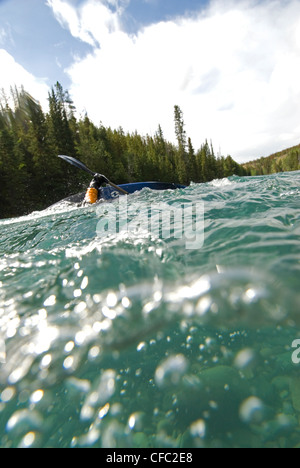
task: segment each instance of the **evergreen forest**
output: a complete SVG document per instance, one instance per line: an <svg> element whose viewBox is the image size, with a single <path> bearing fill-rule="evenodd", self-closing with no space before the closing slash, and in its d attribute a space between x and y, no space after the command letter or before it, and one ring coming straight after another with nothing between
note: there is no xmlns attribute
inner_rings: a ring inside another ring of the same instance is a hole
<svg viewBox="0 0 300 468"><path fill-rule="evenodd" d="M298 145L273 154L267 157L262 157L253 161L247 163L243 165L244 169L252 176L266 175L283 172L295 171L300 170L300 145Z"/></svg>
<svg viewBox="0 0 300 468"><path fill-rule="evenodd" d="M60 160L57 155L64 154L78 158L89 167L106 176L117 184L140 181L160 181L187 184L191 182L201 183L233 175L250 175L250 169L236 163L230 156L224 157L215 154L212 144L205 140L200 149L195 150L191 140L186 134L182 110L175 104L174 109L174 127L177 145L166 141L160 124L154 136L142 136L137 133L125 133L121 127L117 129L94 124L87 115L80 118L76 117L76 110L68 92L63 89L60 83L56 83L48 94L49 109L46 114L39 103L23 89L12 88L9 97L3 91L0 100L0 218L19 216L33 211L40 210L68 196L85 190L90 181L89 176Z"/></svg>

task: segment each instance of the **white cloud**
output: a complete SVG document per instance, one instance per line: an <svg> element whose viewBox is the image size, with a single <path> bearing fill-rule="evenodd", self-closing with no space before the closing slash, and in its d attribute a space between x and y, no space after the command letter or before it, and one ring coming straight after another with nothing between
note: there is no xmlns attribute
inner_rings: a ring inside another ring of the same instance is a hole
<svg viewBox="0 0 300 468"><path fill-rule="evenodd" d="M0 90L4 90L9 95L11 85L19 87L24 86L24 89L31 94L34 98L39 100L41 104L45 109L48 105L47 99L49 88L42 79L38 79L31 74L15 61L13 57L4 49L0 49L0 70L5 71L0 73Z"/></svg>
<svg viewBox="0 0 300 468"><path fill-rule="evenodd" d="M52 10L57 20L58 20L62 27L69 29L73 36L93 46L97 47L111 34L120 29L119 19L123 11L122 7L117 0L108 0L109 4L115 8L115 13L103 3L95 0L86 1L82 6L76 8L66 1L64 0L48 0L47 3Z"/></svg>
<svg viewBox="0 0 300 468"><path fill-rule="evenodd" d="M6 22L5 25L5 27L0 27L0 46L4 46L3 47L7 44L14 46L15 46L14 39L13 41L12 29L10 23Z"/></svg>
<svg viewBox="0 0 300 468"><path fill-rule="evenodd" d="M257 2L229 0L214 0L206 10L197 16L180 18L151 25L141 30L134 36L127 33L122 27L123 3L112 0L116 7L113 13L103 1L87 0L76 9L68 0L47 0L61 24L68 28L73 36L94 46L94 51L82 60L78 60L67 70L72 82L70 90L78 110L85 109L93 120L115 128L121 125L125 131L138 130L141 134L154 133L160 123L167 138L174 141L173 106L179 104L184 112L187 133L197 149L206 138L212 139L215 148L242 161L268 153L300 142L300 0L277 0Z"/></svg>
<svg viewBox="0 0 300 468"><path fill-rule="evenodd" d="M4 44L6 40L7 34L4 28L0 28L0 44Z"/></svg>

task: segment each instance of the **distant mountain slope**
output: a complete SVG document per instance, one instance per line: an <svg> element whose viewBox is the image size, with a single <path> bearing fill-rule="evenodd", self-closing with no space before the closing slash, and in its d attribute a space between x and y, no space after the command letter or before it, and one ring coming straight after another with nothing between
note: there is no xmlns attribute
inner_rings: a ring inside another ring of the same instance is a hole
<svg viewBox="0 0 300 468"><path fill-rule="evenodd" d="M299 145L289 148L273 154L267 157L263 157L259 159L243 164L243 167L252 175L264 175L281 172L300 170L300 143Z"/></svg>

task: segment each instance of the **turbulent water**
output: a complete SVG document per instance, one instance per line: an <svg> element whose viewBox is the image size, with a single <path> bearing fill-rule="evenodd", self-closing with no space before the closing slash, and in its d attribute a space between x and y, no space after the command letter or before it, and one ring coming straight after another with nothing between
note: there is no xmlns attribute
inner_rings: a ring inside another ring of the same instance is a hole
<svg viewBox="0 0 300 468"><path fill-rule="evenodd" d="M129 197L92 207L79 208L62 205L21 218L0 221L0 447L103 447L107 448L136 447L299 447L300 419L300 172L263 177L245 178L235 177L173 191L157 192L146 189ZM181 225L183 217L176 216L176 209L195 208L184 228L199 241L192 248ZM130 218L123 228L126 213Z"/></svg>

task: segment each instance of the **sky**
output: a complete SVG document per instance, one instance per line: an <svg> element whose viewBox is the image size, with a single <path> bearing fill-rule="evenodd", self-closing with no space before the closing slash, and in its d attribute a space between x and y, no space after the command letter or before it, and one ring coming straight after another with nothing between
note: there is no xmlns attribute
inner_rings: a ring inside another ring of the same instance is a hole
<svg viewBox="0 0 300 468"><path fill-rule="evenodd" d="M174 120L174 105L179 105L183 112L186 132L196 150L207 140L213 143L216 153L230 155L240 163L261 157L300 143L300 0L0 0L0 89L8 90L10 86L22 86L47 109L48 92L58 80L70 93L80 117L86 113L95 124L115 128L122 126L125 132L137 132L143 135L154 135L160 124L167 140L175 143Z"/></svg>

